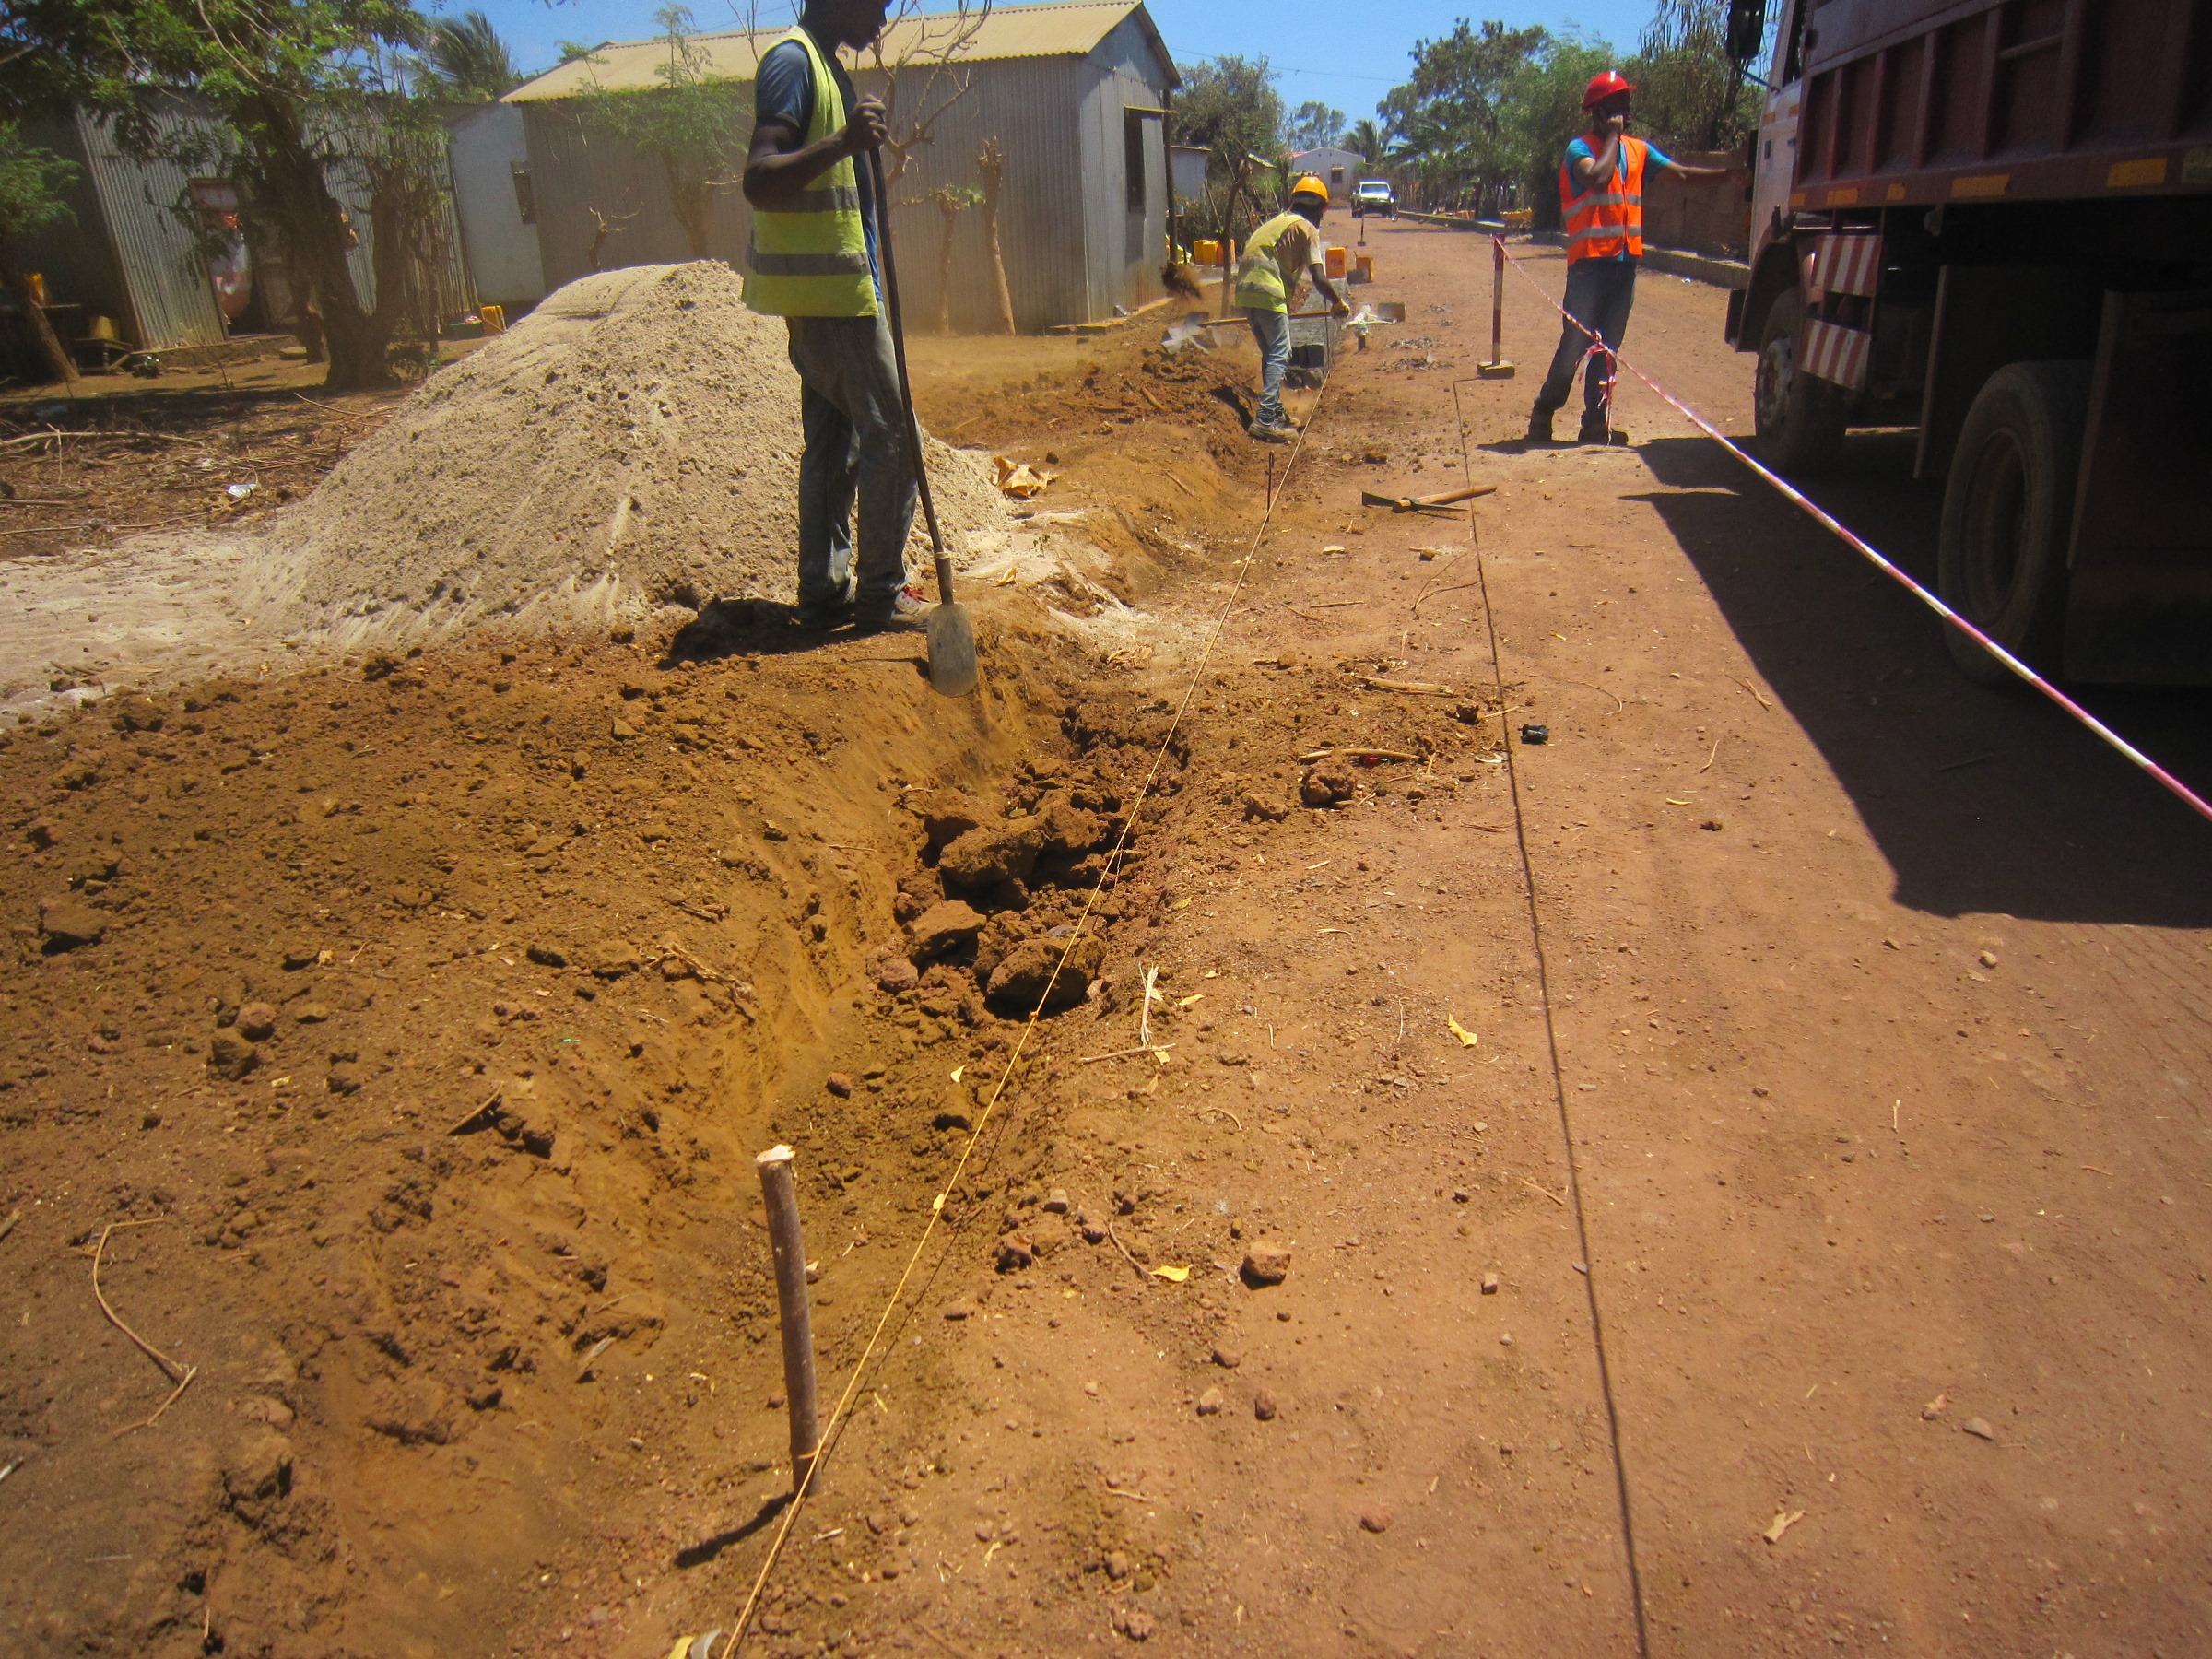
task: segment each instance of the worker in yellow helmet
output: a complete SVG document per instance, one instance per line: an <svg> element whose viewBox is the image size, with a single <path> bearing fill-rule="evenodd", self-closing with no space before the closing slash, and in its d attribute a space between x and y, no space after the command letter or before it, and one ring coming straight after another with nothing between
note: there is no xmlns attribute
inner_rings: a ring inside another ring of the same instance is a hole
<svg viewBox="0 0 2212 1659"><path fill-rule="evenodd" d="M1295 436L1279 397L1289 355L1288 312L1303 278L1309 275L1317 291L1328 297L1334 316L1348 315L1349 306L1326 276L1316 231L1330 203L1328 187L1320 178L1309 174L1297 180L1290 192L1290 208L1264 223L1249 240L1236 274L1235 303L1244 312L1260 349L1263 365L1262 400L1247 429L1250 436L1265 441L1288 442Z"/></svg>

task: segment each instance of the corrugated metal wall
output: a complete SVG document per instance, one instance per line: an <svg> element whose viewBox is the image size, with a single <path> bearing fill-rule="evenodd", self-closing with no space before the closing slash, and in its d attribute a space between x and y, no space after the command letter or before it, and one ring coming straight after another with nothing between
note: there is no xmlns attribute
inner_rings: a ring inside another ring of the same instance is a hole
<svg viewBox="0 0 2212 1659"><path fill-rule="evenodd" d="M1132 310L1161 294L1158 270L1164 264L1166 226L1164 122L1148 118L1141 121L1143 154L1142 210L1132 212L1128 205L1126 111L1161 108L1165 78L1140 27L1127 19L1110 33L1088 61L1096 77L1084 100L1081 135L1084 176L1088 185L1083 198L1091 253L1086 288L1089 319L1111 315L1116 304Z"/></svg>
<svg viewBox="0 0 2212 1659"><path fill-rule="evenodd" d="M228 337L194 236L175 210L187 194L186 171L163 159L141 160L122 151L105 123L81 111L76 116L79 139L100 204L106 232L125 278L127 318L117 318L135 344L149 349L217 344ZM154 115L158 142L167 144L205 124L183 106L171 103Z"/></svg>
<svg viewBox="0 0 2212 1659"><path fill-rule="evenodd" d="M93 317L108 316L125 331L132 325L122 273L116 265L98 194L87 166L78 127L74 118L26 122L23 133L25 143L51 150L78 167L77 176L62 194L72 212L70 219L18 236L17 253L21 270L41 274L53 301L77 308L52 312L52 321L65 347L88 333ZM6 371L18 378L44 379L46 370L10 313Z"/></svg>
<svg viewBox="0 0 2212 1659"><path fill-rule="evenodd" d="M1161 73L1134 26L1124 25L1088 59L1067 57L986 62L965 71L968 89L956 100L947 76L928 94L933 141L913 150L905 174L891 184L893 229L911 326L931 328L939 313L942 217L928 194L939 186L981 185L977 161L986 138L996 137L1006 157L1001 236L1017 324L1025 333L1098 318L1157 294L1165 224L1159 123L1147 123L1149 184L1146 214L1134 222L1125 206L1121 111L1124 104L1159 108ZM601 254L603 267L689 258L689 243L671 211L658 164L585 125L566 104L524 105L546 276L555 288L587 272L598 213L615 220ZM955 222L952 323L957 333L992 328L996 312L980 208L960 213ZM741 268L750 214L735 184L717 194L708 253ZM897 124L910 121L928 74L912 67L903 75ZM1093 124L1112 123L1112 144L1090 146L1085 113ZM880 90L880 76L867 70L854 77L862 95ZM1108 55L1130 54L1130 68L1112 69ZM731 94L750 105L748 83Z"/></svg>

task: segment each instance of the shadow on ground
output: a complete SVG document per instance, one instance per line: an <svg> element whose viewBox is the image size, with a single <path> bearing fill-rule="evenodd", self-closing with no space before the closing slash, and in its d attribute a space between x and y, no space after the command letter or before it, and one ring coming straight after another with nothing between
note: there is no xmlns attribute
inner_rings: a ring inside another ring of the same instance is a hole
<svg viewBox="0 0 2212 1659"><path fill-rule="evenodd" d="M1820 750L1895 871L1898 901L1943 916L1983 912L2043 919L2195 927L2212 924L2212 828L2045 699L2024 688L1982 688L1953 668L1934 616L1900 586L1783 500L1706 439L1649 441L1638 451L1665 490L1645 495L1699 571L1758 670ZM1817 487L1821 505L1931 586L1941 485L1912 481L1910 436L1854 436L1840 468ZM2212 792L2212 691L2096 689L2084 697L2102 718L2200 793Z"/></svg>

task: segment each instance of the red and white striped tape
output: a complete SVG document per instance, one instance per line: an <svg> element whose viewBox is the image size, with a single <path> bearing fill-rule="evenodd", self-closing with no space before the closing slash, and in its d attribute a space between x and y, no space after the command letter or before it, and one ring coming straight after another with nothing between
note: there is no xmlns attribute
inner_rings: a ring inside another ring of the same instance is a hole
<svg viewBox="0 0 2212 1659"><path fill-rule="evenodd" d="M1615 365L1630 372L1799 509L1878 568L1949 624L1963 632L2021 679L2038 690L2117 753L2134 764L2207 822L2212 822L2212 805L2043 677L1778 475L1744 450L1715 425L1593 335L1593 350L1602 349ZM1515 271L1571 324L1592 333L1548 294L1509 252L1505 255ZM1502 251L1502 238L1492 238Z"/></svg>

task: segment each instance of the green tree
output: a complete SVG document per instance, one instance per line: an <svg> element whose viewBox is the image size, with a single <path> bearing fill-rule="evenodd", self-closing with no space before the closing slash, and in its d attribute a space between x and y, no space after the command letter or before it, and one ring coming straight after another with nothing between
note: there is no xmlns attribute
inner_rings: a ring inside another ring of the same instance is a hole
<svg viewBox="0 0 2212 1659"><path fill-rule="evenodd" d="M655 12L666 54L654 72L660 86L633 91L594 88L583 100L583 120L659 163L674 215L684 230L693 258L707 258L710 217L715 197L739 179L751 128L751 112L738 82L713 74L707 52L698 40L692 12L681 4L668 4Z"/></svg>
<svg viewBox="0 0 2212 1659"><path fill-rule="evenodd" d="M1273 163L1281 156L1285 109L1267 59L1230 55L1180 67L1185 84L1174 105L1172 143L1208 151L1206 199L1194 206L1186 225L1192 236L1241 238L1250 226L1238 203L1240 183L1253 171L1249 159L1256 155L1265 163ZM1266 179L1247 182L1244 189L1268 189Z"/></svg>
<svg viewBox="0 0 2212 1659"><path fill-rule="evenodd" d="M438 159L436 113L409 88L410 54L428 45L429 23L407 0L11 0L4 38L29 56L58 58L71 65L74 94L105 119L126 149L237 182L261 244L280 253L307 331L327 342L327 386L342 390L389 384L388 348L397 321L419 301L401 256L423 236L424 173ZM359 238L333 181L348 173L367 193L379 275L391 271L372 308L363 304L353 284L347 255ZM154 113L180 88L190 91L213 125L157 124Z"/></svg>
<svg viewBox="0 0 2212 1659"><path fill-rule="evenodd" d="M1552 37L1513 84L1505 103L1505 125L1512 136L1508 179L1522 188L1524 201L1535 209L1535 223L1550 229L1559 223L1558 176L1568 143L1589 124L1581 103L1590 78L1619 62L1609 44L1592 36Z"/></svg>
<svg viewBox="0 0 2212 1659"><path fill-rule="evenodd" d="M435 21L425 56L428 74L427 91L453 101L495 101L523 81L510 53L488 17L479 9Z"/></svg>
<svg viewBox="0 0 2212 1659"><path fill-rule="evenodd" d="M1727 0L1657 0L1653 18L1641 36L1640 55L1626 70L1638 89L1635 107L1639 124L1665 147L1712 149L1740 146L1756 128L1760 109L1758 90L1747 84L1741 68L1730 61L1726 50Z"/></svg>
<svg viewBox="0 0 2212 1659"><path fill-rule="evenodd" d="M1483 189L1515 178L1522 165L1523 135L1515 130L1512 112L1520 87L1553 43L1553 37L1539 25L1514 30L1493 19L1477 28L1462 18L1450 35L1415 43L1413 76L1384 97L1380 109L1401 145L1397 159L1415 172L1430 199L1446 199L1471 186Z"/></svg>
<svg viewBox="0 0 2212 1659"><path fill-rule="evenodd" d="M1341 135L1345 147L1357 152L1371 164L1381 164L1390 147L1381 126L1372 117L1366 117L1355 124Z"/></svg>
<svg viewBox="0 0 2212 1659"><path fill-rule="evenodd" d="M17 252L18 237L74 217L62 194L75 182L79 169L50 150L24 142L18 121L0 119L0 283L13 298L30 332L35 348L56 381L74 379L74 366L41 308L36 304L30 285L20 268Z"/></svg>
<svg viewBox="0 0 2212 1659"><path fill-rule="evenodd" d="M1288 118L1285 135L1288 146L1294 152L1336 145L1344 130L1346 119L1343 112L1315 100L1309 100L1298 106Z"/></svg>

